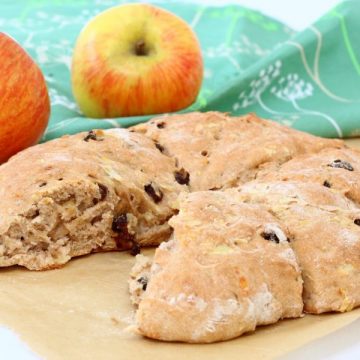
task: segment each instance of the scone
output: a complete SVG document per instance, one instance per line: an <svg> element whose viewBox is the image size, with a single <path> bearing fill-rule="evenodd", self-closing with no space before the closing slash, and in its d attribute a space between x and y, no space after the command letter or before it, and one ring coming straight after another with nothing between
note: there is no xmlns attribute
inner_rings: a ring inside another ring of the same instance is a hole
<svg viewBox="0 0 360 360"><path fill-rule="evenodd" d="M257 179L268 181L277 180L294 180L304 182L314 182L326 187L334 189L340 192L345 196L354 201L360 204L360 151L355 149L345 148L338 149L325 149L315 154L310 154L299 156L279 166L262 169L258 174Z"/></svg>
<svg viewBox="0 0 360 360"><path fill-rule="evenodd" d="M342 147L342 141L325 139L317 137L282 126L272 121L260 119L252 114L241 117L231 117L226 114L215 112L163 116L133 127L132 130L141 133L154 140L165 154L175 158L178 163L179 168L183 168L182 181L189 184L192 191L230 188L254 179L261 166L270 162L274 164L281 164L300 154L309 153L315 153L326 147Z"/></svg>
<svg viewBox="0 0 360 360"><path fill-rule="evenodd" d="M176 179L178 171L174 164L174 160L162 154L151 140L123 129L114 129L106 131L93 131L65 137L32 147L18 154L0 168L0 266L21 265L34 270L54 268L66 263L72 257L99 251L131 249L133 253L138 252L139 245L151 245L158 244L169 237L171 230L166 221L176 212L172 204L180 192L187 191L187 186L180 184Z"/></svg>
<svg viewBox="0 0 360 360"><path fill-rule="evenodd" d="M131 303L137 307L142 300L146 291L148 282L149 282L151 274L151 270L152 260L148 257L141 254L136 255L136 259L135 263L130 272L130 276L128 282Z"/></svg>
<svg viewBox="0 0 360 360"><path fill-rule="evenodd" d="M302 312L302 282L295 256L289 245L287 229L275 217L258 205L245 204L235 198L236 193L217 192L207 191L180 195L179 206L180 212L169 221L174 229L173 238L168 242L162 243L157 250L150 271L148 261L141 256L133 272L130 284L135 292L133 300L140 303L136 314L137 328L142 335L156 339L194 343L207 343L234 338L246 332L254 330L256 326L274 323L283 318L299 317ZM142 296L139 286L145 291Z"/></svg>
<svg viewBox="0 0 360 360"><path fill-rule="evenodd" d="M335 311L341 312L348 311L360 305L360 209L352 202L338 192L318 184L286 181L264 183L260 182L251 182L244 185L238 190L244 202L263 205L280 221L285 224L290 234L289 238L290 244L296 255L301 269L304 286L303 298L305 312L320 314L324 312Z"/></svg>

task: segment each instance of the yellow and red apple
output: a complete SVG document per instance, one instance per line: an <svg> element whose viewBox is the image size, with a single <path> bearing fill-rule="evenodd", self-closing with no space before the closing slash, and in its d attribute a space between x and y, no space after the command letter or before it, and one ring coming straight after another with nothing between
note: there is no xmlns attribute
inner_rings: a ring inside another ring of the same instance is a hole
<svg viewBox="0 0 360 360"><path fill-rule="evenodd" d="M203 73L203 65L200 47L195 34L183 20L169 12L147 4L127 4L111 8L98 15L89 22L79 35L74 51L72 66L72 87L75 98L81 110L86 116L95 118L142 115L177 111L186 107L195 101L201 85Z"/></svg>
<svg viewBox="0 0 360 360"><path fill-rule="evenodd" d="M23 149L38 142L40 139L47 125L50 112L50 104L46 85L43 74L37 65L20 45L10 37L5 34L0 32L0 137L0 163L4 162L11 156Z"/></svg>

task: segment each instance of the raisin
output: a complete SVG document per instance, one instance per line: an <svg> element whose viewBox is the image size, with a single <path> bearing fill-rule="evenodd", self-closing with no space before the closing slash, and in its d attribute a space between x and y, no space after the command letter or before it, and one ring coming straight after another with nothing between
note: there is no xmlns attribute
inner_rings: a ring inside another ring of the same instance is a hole
<svg viewBox="0 0 360 360"><path fill-rule="evenodd" d="M202 152L201 150L201 155L204 156L208 156L208 151L204 150Z"/></svg>
<svg viewBox="0 0 360 360"><path fill-rule="evenodd" d="M135 236L129 233L127 225L128 225L127 214L121 214L113 218L112 229L115 232L119 234L115 239L116 244L118 250L130 250L130 254L134 256L140 253L140 247L135 241Z"/></svg>
<svg viewBox="0 0 360 360"><path fill-rule="evenodd" d="M165 122L159 122L158 124L157 122L157 126L160 130L161 129L165 128L166 124Z"/></svg>
<svg viewBox="0 0 360 360"><path fill-rule="evenodd" d="M323 183L323 186L330 188L331 188L331 183L329 181L325 180Z"/></svg>
<svg viewBox="0 0 360 360"><path fill-rule="evenodd" d="M58 179L58 181L62 181L64 179L62 177Z"/></svg>
<svg viewBox="0 0 360 360"><path fill-rule="evenodd" d="M47 185L47 182L43 182L39 184L39 187L43 187Z"/></svg>
<svg viewBox="0 0 360 360"><path fill-rule="evenodd" d="M100 201L102 201L107 197L108 193L108 188L104 185L100 183L98 183L99 190L100 194Z"/></svg>
<svg viewBox="0 0 360 360"><path fill-rule="evenodd" d="M34 219L40 215L40 212L37 208L31 216L29 216L30 219Z"/></svg>
<svg viewBox="0 0 360 360"><path fill-rule="evenodd" d="M157 142L155 142L155 146L162 154L165 150L165 149L162 145Z"/></svg>
<svg viewBox="0 0 360 360"><path fill-rule="evenodd" d="M130 254L133 256L135 256L139 254L140 254L140 248L139 244L138 244L135 242L134 241L130 250Z"/></svg>
<svg viewBox="0 0 360 360"><path fill-rule="evenodd" d="M159 189L155 190L155 189L151 183L144 185L144 189L147 194L152 198L155 203L159 203L162 199L163 198L163 194L161 190Z"/></svg>
<svg viewBox="0 0 360 360"><path fill-rule="evenodd" d="M86 142L88 142L90 140L99 141L103 141L104 139L100 137L98 137L98 136L94 130L90 130L83 140Z"/></svg>
<svg viewBox="0 0 360 360"><path fill-rule="evenodd" d="M175 174L174 172L175 179L179 184L184 185L188 185L190 180L190 174L183 168L179 169L181 170L175 171Z"/></svg>
<svg viewBox="0 0 360 360"><path fill-rule="evenodd" d="M127 225L128 223L126 214L121 214L119 215L114 217L112 224L112 229L114 232L121 233L128 233Z"/></svg>
<svg viewBox="0 0 360 360"><path fill-rule="evenodd" d="M336 159L331 163L327 165L327 166L335 168L341 168L349 171L353 171L354 169L350 163L349 162L338 159Z"/></svg>
<svg viewBox="0 0 360 360"><path fill-rule="evenodd" d="M140 253L140 247L135 241L135 236L127 232L123 232L123 233L116 237L115 238L116 245L118 250L130 250L130 255L135 256Z"/></svg>
<svg viewBox="0 0 360 360"><path fill-rule="evenodd" d="M261 235L265 240L274 241L272 242L279 243L280 241L278 237L274 232L262 232Z"/></svg>
<svg viewBox="0 0 360 360"><path fill-rule="evenodd" d="M97 139L96 133L92 130L90 130L83 140L86 142L90 141L88 140L92 140L96 141Z"/></svg>
<svg viewBox="0 0 360 360"><path fill-rule="evenodd" d="M118 233L118 236L114 238L118 250L130 250L132 255L133 254L135 245L135 237L134 235L129 233L127 225L128 225L127 216L126 214L121 214L119 215L114 217L112 224L112 230L117 233Z"/></svg>
<svg viewBox="0 0 360 360"><path fill-rule="evenodd" d="M137 282L139 282L142 286L142 290L145 291L146 291L148 283L148 278L144 276L140 277L138 280L137 278Z"/></svg>
<svg viewBox="0 0 360 360"><path fill-rule="evenodd" d="M355 224L359 226L360 226L360 218L354 220L354 224Z"/></svg>
<svg viewBox="0 0 360 360"><path fill-rule="evenodd" d="M132 248L134 243L132 239L133 239L133 236L129 236L131 237L130 239L125 237L121 235L118 236L114 238L116 245L117 250L121 251L125 251L133 249Z"/></svg>

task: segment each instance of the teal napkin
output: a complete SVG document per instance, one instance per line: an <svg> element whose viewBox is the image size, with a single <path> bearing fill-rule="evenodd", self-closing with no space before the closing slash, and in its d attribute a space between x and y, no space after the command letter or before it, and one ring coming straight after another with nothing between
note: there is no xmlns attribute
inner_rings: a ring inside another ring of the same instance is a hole
<svg viewBox="0 0 360 360"><path fill-rule="evenodd" d="M296 32L285 25L258 12L239 6L214 7L166 1L153 3L177 14L190 24L199 37L204 57L205 69L203 86L196 102L185 111L198 111L217 110L230 112L233 116L255 111L260 117L269 118L291 127L326 137L351 137L360 136L360 42L358 38L360 31L360 1L355 0L342 3L303 31ZM31 55L43 70L48 85L52 107L51 119L43 140L47 140L69 133L74 133L95 128L124 127L148 120L148 116L98 120L85 118L79 110L72 95L70 83L70 67L73 47L78 34L87 21L103 10L124 2L117 0L51 0L3 0L0 5L0 29L14 37Z"/></svg>

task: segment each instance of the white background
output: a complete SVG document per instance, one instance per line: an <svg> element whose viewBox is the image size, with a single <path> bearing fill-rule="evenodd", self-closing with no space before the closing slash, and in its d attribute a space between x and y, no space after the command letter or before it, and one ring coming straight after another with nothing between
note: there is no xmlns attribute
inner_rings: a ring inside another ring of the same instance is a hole
<svg viewBox="0 0 360 360"><path fill-rule="evenodd" d="M237 0L182 0L185 2L194 2L223 5L228 3L244 5L260 11L285 23L296 30L301 30L313 22L319 17L338 3L338 0ZM21 343L17 336L7 329L0 328L0 359L13 360L26 360L35 359L36 357L30 353L26 346ZM342 356L347 359L355 359L356 354L348 352ZM341 359L341 356L335 358ZM0 4L0 12L1 10L1 2Z"/></svg>
<svg viewBox="0 0 360 360"><path fill-rule="evenodd" d="M304 29L308 25L309 25L341 1L337 0L183 0L184 3L202 3L220 5L231 3L232 4L240 4L260 11L285 23L296 30ZM166 1L170 3L172 1Z"/></svg>

